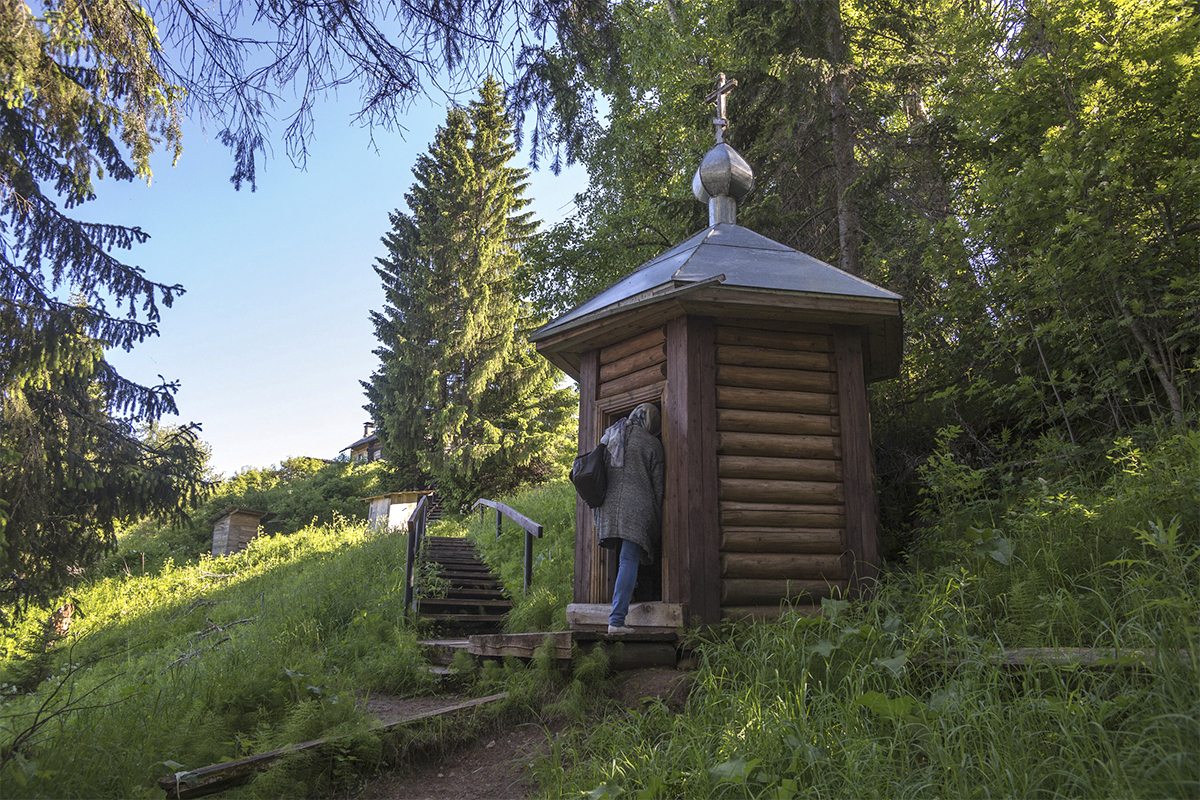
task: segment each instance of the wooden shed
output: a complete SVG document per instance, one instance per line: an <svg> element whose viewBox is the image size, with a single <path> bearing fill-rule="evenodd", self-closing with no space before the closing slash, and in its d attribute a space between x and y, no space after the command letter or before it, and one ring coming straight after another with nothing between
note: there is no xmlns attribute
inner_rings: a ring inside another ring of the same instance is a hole
<svg viewBox="0 0 1200 800"><path fill-rule="evenodd" d="M401 492L393 492L363 499L369 504L368 513L368 525L373 529L392 529L405 528L421 497L434 494L433 490L414 490Z"/></svg>
<svg viewBox="0 0 1200 800"><path fill-rule="evenodd" d="M257 534L260 523L269 519L275 515L262 511L237 507L231 507L226 509L213 519L214 529L211 555L215 556L231 555L244 549Z"/></svg>
<svg viewBox="0 0 1200 800"><path fill-rule="evenodd" d="M736 224L736 202L753 184L749 167L724 140L718 127L718 144L705 158L695 182L697 197L709 203L711 225L535 332L536 349L580 383L579 452L591 451L606 427L641 402L657 402L662 410L666 479L662 557L653 567L661 572L662 618L715 622L724 617L773 617L785 599L818 607L822 597L852 593L877 574L877 511L866 383L899 374L902 341L900 296ZM595 545L590 508L577 500L574 600L576 604L609 604L617 567L613 553Z"/></svg>

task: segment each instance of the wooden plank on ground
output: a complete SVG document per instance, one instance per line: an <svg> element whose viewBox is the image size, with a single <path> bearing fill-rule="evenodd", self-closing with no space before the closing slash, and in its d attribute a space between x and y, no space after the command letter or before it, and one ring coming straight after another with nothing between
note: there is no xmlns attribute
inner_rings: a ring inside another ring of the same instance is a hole
<svg viewBox="0 0 1200 800"><path fill-rule="evenodd" d="M353 734L313 740L231 761L165 776L158 779L158 784L166 793L168 798L187 798L198 797L218 792L248 780L255 772L265 769L280 758L347 738ZM504 692L439 708L412 714L385 724L373 727L371 731L388 731L400 726L486 705L506 698L508 693Z"/></svg>

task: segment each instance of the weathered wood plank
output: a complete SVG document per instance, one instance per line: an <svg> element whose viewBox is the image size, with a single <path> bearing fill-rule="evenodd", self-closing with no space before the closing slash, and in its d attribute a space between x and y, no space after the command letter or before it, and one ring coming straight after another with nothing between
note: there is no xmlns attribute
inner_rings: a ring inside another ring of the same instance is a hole
<svg viewBox="0 0 1200 800"><path fill-rule="evenodd" d="M572 653L572 637L570 631L514 634L486 634L469 636L467 649L470 654L483 657L502 657L511 656L521 658L532 658L544 645L547 640L552 641L555 658L561 660L570 660Z"/></svg>
<svg viewBox="0 0 1200 800"><path fill-rule="evenodd" d="M804 333L789 331L774 331L750 328L740 328L722 325L717 328L716 340L720 350L726 347L753 348L766 348L791 352L832 353L832 337L826 334Z"/></svg>
<svg viewBox="0 0 1200 800"><path fill-rule="evenodd" d="M599 356L601 366L613 363L630 355L665 343L665 329L660 326L601 349Z"/></svg>
<svg viewBox="0 0 1200 800"><path fill-rule="evenodd" d="M600 383L598 397L605 398L662 381L666 378L667 366L664 362L633 372L611 381Z"/></svg>
<svg viewBox="0 0 1200 800"><path fill-rule="evenodd" d="M841 597L846 592L848 581L793 580L779 579L723 579L722 584L722 605L752 605L777 603L785 599L801 599L807 603L819 602L822 598Z"/></svg>
<svg viewBox="0 0 1200 800"><path fill-rule="evenodd" d="M839 529L807 528L782 529L725 527L722 532L721 549L726 552L756 552L810 554L840 554L844 547L844 530Z"/></svg>
<svg viewBox="0 0 1200 800"><path fill-rule="evenodd" d="M722 527L772 528L796 529L801 528L844 528L846 519L843 506L750 503L725 501L720 503L720 518Z"/></svg>
<svg viewBox="0 0 1200 800"><path fill-rule="evenodd" d="M789 605L723 606L721 610L723 619L742 621L775 620L780 616L784 608L794 613L809 616L818 616L821 612L821 606L797 603Z"/></svg>
<svg viewBox="0 0 1200 800"><path fill-rule="evenodd" d="M754 478L792 480L842 481L842 469L840 460L826 459L783 458L747 456L721 455L718 462L718 475L723 478Z"/></svg>
<svg viewBox="0 0 1200 800"><path fill-rule="evenodd" d="M578 495L576 501L575 528L576 533L574 571L574 602L587 603L599 600L596 574L598 566L593 560L596 552L591 509ZM582 355L580 365L579 395L580 399L579 422L579 454L590 452L598 442L598 412L596 407L599 367L599 350L591 350Z"/></svg>
<svg viewBox="0 0 1200 800"><path fill-rule="evenodd" d="M736 366L727 364L718 364L717 369L717 381L718 385L789 391L822 392L831 393L837 390L837 386L834 373L807 370Z"/></svg>
<svg viewBox="0 0 1200 800"><path fill-rule="evenodd" d="M832 350L832 325L822 322L798 322L794 319L770 319L760 317L756 318L720 318L720 330L727 336L738 331L773 336L781 334L785 336L796 336L802 341L805 336L823 337L826 349ZM788 344L795 349L811 349L797 344Z"/></svg>
<svg viewBox="0 0 1200 800"><path fill-rule="evenodd" d="M787 350L735 345L724 345L717 348L717 363L751 367L794 369L821 371L832 371L834 367L833 354L826 352L812 352L801 350Z"/></svg>
<svg viewBox="0 0 1200 800"><path fill-rule="evenodd" d="M855 590L865 588L862 582L873 582L878 576L879 561L877 549L878 507L874 484L870 421L862 351L862 332L860 328L837 326L835 330L834 343L837 366L838 391L842 429L843 462L847 523L847 544L852 556Z"/></svg>
<svg viewBox="0 0 1200 800"><path fill-rule="evenodd" d="M611 363L602 365L600 369L600 380L602 384L619 378L645 368L665 362L666 358L665 342L634 353Z"/></svg>
<svg viewBox="0 0 1200 800"><path fill-rule="evenodd" d="M786 579L835 581L844 580L847 576L843 559L840 555L756 553L722 553L720 557L721 578Z"/></svg>
<svg viewBox="0 0 1200 800"><path fill-rule="evenodd" d="M168 798L192 798L214 793L246 781L256 772L265 769L278 759L291 754L311 749L349 737L353 734L309 741L231 761L225 762L158 778L158 786L166 792ZM481 706L507 698L509 692L504 692L406 716L375 727L371 730L385 731L407 724Z"/></svg>
<svg viewBox="0 0 1200 800"><path fill-rule="evenodd" d="M719 496L720 500L768 503L786 503L839 504L843 502L844 487L842 483L832 482L723 478L719 480Z"/></svg>
<svg viewBox="0 0 1200 800"><path fill-rule="evenodd" d="M740 455L774 457L840 459L842 455L840 438L831 436L781 435L717 431L718 454L723 455Z"/></svg>
<svg viewBox="0 0 1200 800"><path fill-rule="evenodd" d="M664 532L664 601L687 603L690 613L706 623L719 622L719 592L717 556L719 545L714 364L714 327L711 319L689 316L672 320L667 327L669 382L664 411L667 495L666 519L669 527Z"/></svg>
<svg viewBox="0 0 1200 800"><path fill-rule="evenodd" d="M840 432L840 422L837 416L825 414L813 414L719 408L717 412L717 429L725 431L786 434L793 435L834 435Z"/></svg>
<svg viewBox="0 0 1200 800"><path fill-rule="evenodd" d="M737 409L828 414L837 414L838 406L836 393L812 392L796 392L732 386L717 386L717 406L721 409Z"/></svg>

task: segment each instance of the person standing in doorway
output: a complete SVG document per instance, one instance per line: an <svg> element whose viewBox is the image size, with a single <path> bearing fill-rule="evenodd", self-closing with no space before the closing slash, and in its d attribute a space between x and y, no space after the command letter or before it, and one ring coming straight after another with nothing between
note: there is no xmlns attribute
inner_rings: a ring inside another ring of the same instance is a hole
<svg viewBox="0 0 1200 800"><path fill-rule="evenodd" d="M661 416L657 407L650 403L641 403L626 418L620 419L606 430L601 440L607 447L609 462L607 466L607 491L603 505L593 511L599 546L618 551L618 569L608 629L608 634L625 634L635 632L624 624L636 583L639 564L653 563L661 538L662 507L664 491L664 449L658 437L661 429Z"/></svg>

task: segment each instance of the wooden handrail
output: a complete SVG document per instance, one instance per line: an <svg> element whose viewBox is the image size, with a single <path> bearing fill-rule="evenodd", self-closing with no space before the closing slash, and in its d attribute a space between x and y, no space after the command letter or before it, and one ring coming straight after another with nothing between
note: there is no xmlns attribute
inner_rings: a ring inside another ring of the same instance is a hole
<svg viewBox="0 0 1200 800"><path fill-rule="evenodd" d="M418 501L407 523L408 530L405 575L403 587L403 604L402 613L406 614L413 602L414 578L417 557L419 553L421 539L424 538L428 512L428 501L429 495L422 495Z"/></svg>
<svg viewBox="0 0 1200 800"><path fill-rule="evenodd" d="M505 504L485 499L480 499L473 505L472 510L481 505L491 508L507 517L528 533L537 538L543 538L543 526L534 522Z"/></svg>
<svg viewBox="0 0 1200 800"><path fill-rule="evenodd" d="M485 499L478 499L472 507L473 510L482 506L490 508L496 511L496 539L500 537L503 517L508 517L525 531L523 592L527 593L532 583L532 544L533 538L543 538L543 526L529 519L505 504Z"/></svg>

